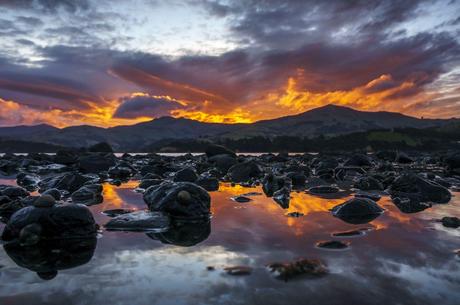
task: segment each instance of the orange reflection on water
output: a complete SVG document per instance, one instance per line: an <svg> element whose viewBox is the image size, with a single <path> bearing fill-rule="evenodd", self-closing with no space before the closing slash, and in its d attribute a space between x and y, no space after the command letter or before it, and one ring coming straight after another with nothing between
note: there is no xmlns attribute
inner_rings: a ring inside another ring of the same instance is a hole
<svg viewBox="0 0 460 305"><path fill-rule="evenodd" d="M104 201L101 206L105 209L109 209L121 208L127 204L124 199L120 196L120 192L124 191L128 191L130 192L138 186L139 182L133 180L122 184L121 186L117 186L106 183L103 187L104 187L103 191Z"/></svg>

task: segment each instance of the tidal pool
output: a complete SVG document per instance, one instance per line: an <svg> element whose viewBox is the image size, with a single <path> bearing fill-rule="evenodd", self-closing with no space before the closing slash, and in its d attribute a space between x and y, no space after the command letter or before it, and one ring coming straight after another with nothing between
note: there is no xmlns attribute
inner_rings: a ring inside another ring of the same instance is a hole
<svg viewBox="0 0 460 305"><path fill-rule="evenodd" d="M234 202L230 197L250 192L263 192L260 188L248 188L222 183L218 192L210 192L212 199L212 218L209 225L161 234L129 233L104 231L94 244L81 247L63 246L68 255L57 250L28 253L8 253L3 246L0 252L0 304L11 305L36 304L109 304L113 305L138 304L460 304L460 258L455 252L460 246L460 230L445 228L434 220L447 216L460 216L460 193L455 193L449 204L437 205L416 214L404 214L385 196L378 203L386 210L381 216L366 224L352 225L332 216L329 209L349 198L351 194L344 194L342 198L327 199L300 192L293 192L289 209L283 209L270 198L260 195L251 196L252 201L244 203ZM111 219L100 212L108 209L121 208L142 209L146 207L140 194L133 191L139 182L131 181L120 186L104 185L104 203L90 207L98 223L102 225ZM323 260L330 271L328 275L316 278L302 278L286 282L275 278L265 266L272 262L287 262L298 258L315 258ZM50 263L71 266L46 280L35 272L34 266ZM337 240L350 243L349 249L338 251L321 249L315 246L318 241ZM254 269L250 275L240 276L228 275L223 268L233 266L248 266ZM332 233L356 229L366 230L364 235L349 237L331 237ZM300 217L286 216L292 212L302 213ZM4 179L0 183L14 184L14 180Z"/></svg>

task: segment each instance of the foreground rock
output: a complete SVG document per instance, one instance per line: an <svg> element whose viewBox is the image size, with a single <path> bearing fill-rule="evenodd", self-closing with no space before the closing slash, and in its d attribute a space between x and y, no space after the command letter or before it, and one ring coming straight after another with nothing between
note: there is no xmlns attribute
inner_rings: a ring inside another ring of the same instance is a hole
<svg viewBox="0 0 460 305"><path fill-rule="evenodd" d="M325 265L320 260L314 259L301 259L296 261L287 263L273 263L268 265L267 267L271 273L273 273L276 278L282 280L287 281L304 276L311 277L317 277L327 275L328 271Z"/></svg>
<svg viewBox="0 0 460 305"><path fill-rule="evenodd" d="M65 205L59 205L55 204L50 200L51 196L46 198L42 198L33 206L25 207L14 213L9 220L2 234L2 239L8 241L19 239L21 244L35 244L42 240L50 240L72 238L84 238L97 236L97 226L93 217L90 211L86 206L77 204Z"/></svg>
<svg viewBox="0 0 460 305"><path fill-rule="evenodd" d="M333 215L348 223L355 224L360 224L367 223L373 220L382 214L384 211L377 203L370 199L366 198L353 198L339 205L335 206L332 210Z"/></svg>
<svg viewBox="0 0 460 305"><path fill-rule="evenodd" d="M169 217L162 213L158 212L136 211L134 212L121 214L113 218L105 224L105 228L109 230L134 231L141 231L160 232L167 231L169 227L170 223Z"/></svg>
<svg viewBox="0 0 460 305"><path fill-rule="evenodd" d="M90 185L85 185L73 193L71 195L72 202L78 204L83 204L89 206L101 203L103 202L103 198L102 193L103 189L102 185L98 184L92 184Z"/></svg>
<svg viewBox="0 0 460 305"><path fill-rule="evenodd" d="M451 198L451 194L448 189L432 181L423 178L418 175L411 173L407 173L401 175L394 180L390 187L390 193L392 197L407 198L412 201L419 202L448 203Z"/></svg>
<svg viewBox="0 0 460 305"><path fill-rule="evenodd" d="M159 185L149 187L145 192L143 197L145 202L151 211L164 212L173 217L192 218L208 218L210 214L210 197L206 190L195 184L188 182L173 182L165 181Z"/></svg>

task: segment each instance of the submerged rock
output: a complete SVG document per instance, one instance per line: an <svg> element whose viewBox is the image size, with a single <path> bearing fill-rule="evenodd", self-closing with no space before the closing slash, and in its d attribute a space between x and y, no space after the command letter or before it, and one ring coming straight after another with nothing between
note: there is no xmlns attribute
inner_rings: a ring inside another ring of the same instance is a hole
<svg viewBox="0 0 460 305"><path fill-rule="evenodd" d="M325 276L328 272L327 268L322 261L315 259L300 259L293 262L285 263L273 263L268 265L267 267L272 274L278 279L286 281L292 280L303 276L316 277Z"/></svg>
<svg viewBox="0 0 460 305"><path fill-rule="evenodd" d="M460 227L460 219L456 217L443 217L441 220L443 226L451 228L456 228Z"/></svg>
<svg viewBox="0 0 460 305"><path fill-rule="evenodd" d="M321 248L333 250L341 250L345 249L349 247L349 243L344 243L346 242L331 240L333 241L325 241L319 242L315 245L319 248Z"/></svg>
<svg viewBox="0 0 460 305"><path fill-rule="evenodd" d="M136 212L124 213L114 217L105 224L105 228L108 230L135 231L148 231L161 232L166 231L169 227L170 222L169 217L164 214L160 212L134 211Z"/></svg>
<svg viewBox="0 0 460 305"><path fill-rule="evenodd" d="M332 211L333 216L337 217L344 221L348 223L355 224L360 224L367 223L373 220L382 214L384 211L377 203L370 199L366 198L353 198L345 202L334 207Z"/></svg>
<svg viewBox="0 0 460 305"><path fill-rule="evenodd" d="M249 275L252 273L252 268L248 266L231 266L233 267L228 267L224 268L227 274L236 276Z"/></svg>
<svg viewBox="0 0 460 305"><path fill-rule="evenodd" d="M106 210L102 211L102 215L103 214L109 217L115 217L124 214L126 214L131 213L136 211L132 209L109 209L111 210Z"/></svg>
<svg viewBox="0 0 460 305"><path fill-rule="evenodd" d="M311 194L315 195L330 194L334 194L339 192L340 190L340 189L334 186L321 185L319 186L315 186L308 189L308 192Z"/></svg>
<svg viewBox="0 0 460 305"><path fill-rule="evenodd" d="M155 211L164 212L174 217L195 218L209 217L210 213L210 197L206 190L195 184L188 182L172 182L166 181L159 185L149 187L144 194L143 198L151 211Z"/></svg>

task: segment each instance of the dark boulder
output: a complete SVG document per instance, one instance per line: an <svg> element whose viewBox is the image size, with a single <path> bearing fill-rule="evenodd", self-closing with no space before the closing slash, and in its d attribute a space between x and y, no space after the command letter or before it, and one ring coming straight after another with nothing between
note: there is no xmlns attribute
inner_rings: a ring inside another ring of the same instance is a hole
<svg viewBox="0 0 460 305"><path fill-rule="evenodd" d="M79 204L83 204L87 206L98 204L103 202L103 195L102 197L103 186L100 184L88 184L90 185L85 185L83 186L79 189L71 194L71 198L73 203Z"/></svg>
<svg viewBox="0 0 460 305"><path fill-rule="evenodd" d="M382 214L384 211L377 203L370 199L366 198L353 198L339 205L335 206L332 210L333 216L337 217L342 220L348 223L355 224L360 224L367 223L373 220Z"/></svg>
<svg viewBox="0 0 460 305"><path fill-rule="evenodd" d="M5 196L7 196L12 199L24 198L28 196L29 196L29 192L27 192L24 188L15 186L5 185L0 185L0 195Z"/></svg>
<svg viewBox="0 0 460 305"><path fill-rule="evenodd" d="M451 198L451 194L448 189L432 181L424 179L418 175L411 173L407 173L401 175L394 180L391 185L389 189L390 193L392 197L409 198L417 198L421 202L445 203L449 202Z"/></svg>
<svg viewBox="0 0 460 305"><path fill-rule="evenodd" d="M84 173L98 173L108 171L111 167L115 166L116 162L113 154L102 154L92 153L90 154L86 154L79 157L79 169Z"/></svg>
<svg viewBox="0 0 460 305"><path fill-rule="evenodd" d="M143 198L151 211L155 211L164 212L174 217L193 218L207 218L210 214L210 197L206 190L195 184L188 182L170 182L166 181L159 185L149 187L144 194Z"/></svg>
<svg viewBox="0 0 460 305"><path fill-rule="evenodd" d="M266 196L271 197L272 197L275 192L283 188L286 184L291 184L291 180L289 178L281 176L275 176L275 175L270 173L270 174L265 175L264 179L262 181L262 189L266 195Z"/></svg>
<svg viewBox="0 0 460 305"><path fill-rule="evenodd" d="M38 175L34 174L19 173L16 178L16 181L18 185L24 188L29 191L35 191L38 189L38 185L41 179Z"/></svg>
<svg viewBox="0 0 460 305"><path fill-rule="evenodd" d="M191 167L186 167L176 172L174 176L174 181L177 182L194 182L198 179L198 175L196 173L195 169Z"/></svg>
<svg viewBox="0 0 460 305"><path fill-rule="evenodd" d="M354 184L354 188L365 191L373 190L382 191L384 188L383 184L380 181L373 177L360 177Z"/></svg>
<svg viewBox="0 0 460 305"><path fill-rule="evenodd" d="M433 206L429 203L423 202L420 201L420 197L412 195L407 196L402 198L398 197L391 197L392 201L395 205L401 212L409 214L413 213L417 213L422 211Z"/></svg>
<svg viewBox="0 0 460 305"><path fill-rule="evenodd" d="M125 180L130 178L130 177L134 175L135 171L130 165L125 162L124 162L110 168L108 171L110 178L117 179Z"/></svg>
<svg viewBox="0 0 460 305"><path fill-rule="evenodd" d="M213 165L219 170L223 173L227 173L230 168L237 163L237 162L236 158L230 155L224 154L219 154L221 155L216 155L212 157L208 158L208 162Z"/></svg>
<svg viewBox="0 0 460 305"><path fill-rule="evenodd" d="M141 180L138 186L138 188L143 189L145 190L151 186L157 185L162 183L164 181L161 179L144 179L142 180Z"/></svg>
<svg viewBox="0 0 460 305"><path fill-rule="evenodd" d="M50 189L57 189L61 191L66 191L72 193L76 191L84 185L89 184L95 182L95 177L84 175L77 173L65 173L59 175L44 179L39 183L40 193L42 193Z"/></svg>
<svg viewBox="0 0 460 305"><path fill-rule="evenodd" d="M261 177L263 173L262 169L257 162L252 160L248 160L234 165L228 170L228 175L232 182L236 183L247 182L253 178L257 179Z"/></svg>
<svg viewBox="0 0 460 305"><path fill-rule="evenodd" d="M441 220L443 226L451 228L456 228L460 227L460 219L456 217L443 217Z"/></svg>
<svg viewBox="0 0 460 305"><path fill-rule="evenodd" d="M204 188L205 190L210 191L217 191L219 188L219 181L217 178L211 177L200 177L194 182L198 185Z"/></svg>
<svg viewBox="0 0 460 305"><path fill-rule="evenodd" d="M26 234L31 232L29 225L33 225L36 227L41 227L39 237L31 235L32 239L44 240L72 238L80 238L95 237L97 232L97 226L89 209L83 205L73 204L71 205L54 205L51 207L39 207L31 206L25 207L14 213L9 220L2 234L2 239L8 241L18 238L23 234L22 230L27 227Z"/></svg>
<svg viewBox="0 0 460 305"><path fill-rule="evenodd" d="M346 167L372 167L373 164L372 163L370 159L365 155L360 154L356 154L352 156L344 163L345 168Z"/></svg>

